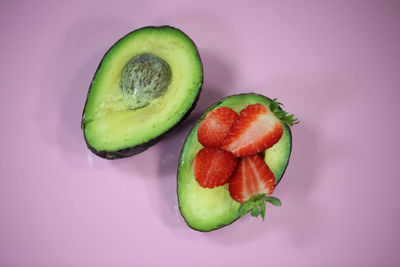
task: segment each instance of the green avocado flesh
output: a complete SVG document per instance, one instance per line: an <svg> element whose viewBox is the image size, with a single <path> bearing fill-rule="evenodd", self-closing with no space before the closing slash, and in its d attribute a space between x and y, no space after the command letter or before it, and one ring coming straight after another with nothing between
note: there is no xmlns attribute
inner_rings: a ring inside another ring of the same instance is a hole
<svg viewBox="0 0 400 267"><path fill-rule="evenodd" d="M128 34L113 45L104 56L95 74L89 90L82 118L82 127L87 145L96 154L105 158L116 158L134 155L151 146L183 119L187 117L196 104L203 80L203 74L202 65L197 48L191 39L180 30L167 26L160 27L147 27L139 29Z"/></svg>
<svg viewBox="0 0 400 267"><path fill-rule="evenodd" d="M198 151L204 147L198 142L197 135L197 130L200 123L210 111L218 107L229 107L238 113L249 104L260 103L268 106L271 100L261 95L250 93L248 94L234 95L223 99L219 102L209 108L196 123L188 135L183 146L178 167L177 184L177 188L178 200L181 213L189 227L199 231L209 231L217 229L227 225L238 219L238 211L240 204L231 198L228 189L228 184L211 189L200 187L194 178L193 167L193 160ZM285 171L288 164L292 145L290 128L284 124L284 131L281 139L272 147L268 149L263 153L264 159L274 174L276 179L276 184L280 181Z"/></svg>

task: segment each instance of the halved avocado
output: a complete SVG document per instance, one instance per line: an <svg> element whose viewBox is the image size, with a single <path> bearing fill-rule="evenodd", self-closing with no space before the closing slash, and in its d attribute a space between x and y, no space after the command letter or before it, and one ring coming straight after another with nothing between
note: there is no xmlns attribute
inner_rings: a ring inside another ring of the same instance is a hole
<svg viewBox="0 0 400 267"><path fill-rule="evenodd" d="M127 157L141 152L153 145L158 141L169 131L186 118L194 108L199 96L203 79L203 72L201 60L197 49L194 43L188 36L178 29L167 26L147 27L136 30L128 34L115 43L104 56L95 74L88 93L82 119L82 128L88 148L100 157L111 159Z"/></svg>
<svg viewBox="0 0 400 267"><path fill-rule="evenodd" d="M209 231L217 229L232 223L232 222L239 218L238 211L240 204L231 198L228 189L228 184L210 189L199 186L194 177L193 168L193 160L198 151L203 147L198 141L197 136L197 130L200 123L210 111L218 107L229 107L239 113L242 109L251 104L260 103L268 106L272 100L262 95L252 93L229 96L223 99L206 110L199 120L195 124L187 136L182 149L178 168L177 181L177 192L180 211L188 226L199 231ZM274 174L277 184L280 181L287 167L291 153L292 141L290 128L284 123L282 138L274 146L263 152L264 159Z"/></svg>

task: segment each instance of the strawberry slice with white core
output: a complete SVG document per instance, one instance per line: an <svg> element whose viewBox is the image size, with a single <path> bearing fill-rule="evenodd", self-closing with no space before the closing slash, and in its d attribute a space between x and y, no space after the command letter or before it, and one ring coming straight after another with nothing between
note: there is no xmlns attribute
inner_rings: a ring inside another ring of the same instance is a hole
<svg viewBox="0 0 400 267"><path fill-rule="evenodd" d="M275 179L274 175L268 166L260 156L256 155L241 158L237 168L230 180L229 190L232 198L238 202L242 203L248 200L255 195L262 194L271 195L274 190L275 186Z"/></svg>
<svg viewBox="0 0 400 267"><path fill-rule="evenodd" d="M261 215L264 220L265 214L265 202L271 202L273 205L280 206L280 201L276 198L270 196L274 190L275 186L275 178L273 173L263 159L257 155L240 158L237 168L229 181L229 191L232 198L241 204L239 211L239 215L242 216L251 211L253 216Z"/></svg>
<svg viewBox="0 0 400 267"><path fill-rule="evenodd" d="M281 120L269 108L261 104L257 103L248 106L241 111L238 118L232 126L222 143L221 147L225 150L229 151L234 155L238 157L252 155L254 155L271 147L280 140L283 133L283 128Z"/></svg>
<svg viewBox="0 0 400 267"><path fill-rule="evenodd" d="M212 188L226 184L229 179L236 168L237 164L237 158L233 156L230 152L218 148L210 147L205 147L198 152L195 157L193 162L193 166L195 179L199 184L201 186L205 188Z"/></svg>
<svg viewBox="0 0 400 267"><path fill-rule="evenodd" d="M219 147L230 129L232 125L237 119L238 115L235 111L230 108L226 107L218 107L207 114L203 121L199 125L197 133L198 137L198 141L204 146Z"/></svg>

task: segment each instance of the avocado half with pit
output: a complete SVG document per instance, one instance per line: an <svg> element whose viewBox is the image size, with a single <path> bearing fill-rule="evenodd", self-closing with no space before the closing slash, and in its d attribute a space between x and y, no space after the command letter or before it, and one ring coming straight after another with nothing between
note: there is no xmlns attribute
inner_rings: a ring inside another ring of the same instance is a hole
<svg viewBox="0 0 400 267"><path fill-rule="evenodd" d="M201 60L197 49L193 41L184 33L178 29L167 26L160 27L147 27L136 30L128 34L115 43L104 56L95 74L89 90L85 105L81 124L87 146L98 156L109 159L121 158L131 156L141 152L153 145L180 122L186 118L194 108L200 94L203 78L203 72Z"/></svg>
<svg viewBox="0 0 400 267"><path fill-rule="evenodd" d="M197 134L197 130L202 120L206 117L207 113L218 107L228 107L239 113L242 109L251 104L260 103L269 106L271 99L261 95L252 93L235 95L223 99L206 110L200 118L195 124L187 136L182 149L178 167L177 182L177 192L180 211L188 226L196 230L205 232L217 229L230 224L239 218L238 211L240 204L231 198L227 184L211 189L201 187L195 179L193 168L193 160L197 153L203 147L198 141ZM278 143L261 153L265 161L275 175L276 184L278 184L284 173L288 164L291 152L292 144L291 129L285 124L283 124L283 134Z"/></svg>

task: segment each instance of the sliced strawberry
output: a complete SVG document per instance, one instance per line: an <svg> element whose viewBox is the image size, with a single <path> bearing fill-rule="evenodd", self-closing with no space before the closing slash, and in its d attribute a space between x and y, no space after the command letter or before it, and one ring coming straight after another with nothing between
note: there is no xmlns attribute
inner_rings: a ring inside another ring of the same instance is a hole
<svg viewBox="0 0 400 267"><path fill-rule="evenodd" d="M232 125L236 121L238 114L230 108L226 107L218 107L208 113L204 119L200 124L198 128L198 141L204 146L219 147Z"/></svg>
<svg viewBox="0 0 400 267"><path fill-rule="evenodd" d="M242 203L248 200L255 195L262 194L271 195L275 187L275 179L274 175L268 166L262 158L258 155L254 155L241 158L237 168L230 180L229 189L231 197L238 202Z"/></svg>
<svg viewBox="0 0 400 267"><path fill-rule="evenodd" d="M223 185L227 182L236 168L237 164L237 158L232 155L231 153L218 148L210 147L205 147L199 151L195 157L193 162L194 174L196 180L200 186L207 188L212 188Z"/></svg>
<svg viewBox="0 0 400 267"><path fill-rule="evenodd" d="M280 140L283 133L283 127L281 122L269 108L261 104L257 103L248 106L241 111L239 116L224 139L221 147L225 150L232 152L236 156L240 157L241 156L254 155L271 147Z"/></svg>
<svg viewBox="0 0 400 267"><path fill-rule="evenodd" d="M229 182L229 191L232 198L241 204L239 211L239 215L242 216L251 211L252 216L258 216L260 213L264 220L265 214L265 202L267 201L272 203L273 205L280 206L280 202L279 199L269 196L274 191L275 185L275 179L274 175L262 158L257 155L241 158L237 168Z"/></svg>

